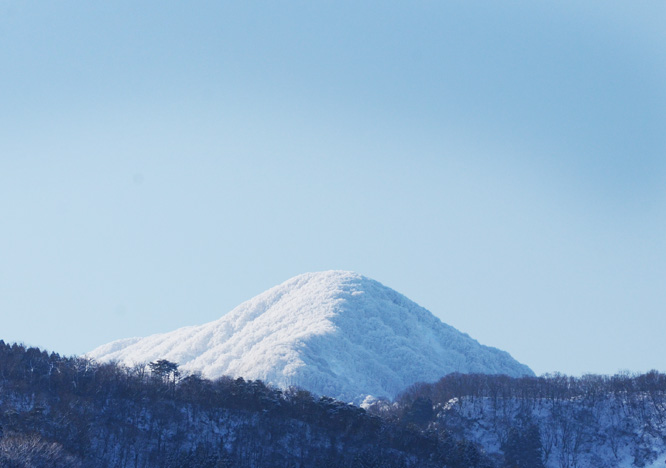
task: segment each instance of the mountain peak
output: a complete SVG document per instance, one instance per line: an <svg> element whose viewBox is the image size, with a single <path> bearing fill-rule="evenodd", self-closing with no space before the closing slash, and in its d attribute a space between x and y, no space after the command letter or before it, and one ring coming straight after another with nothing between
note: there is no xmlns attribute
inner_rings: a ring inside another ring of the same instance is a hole
<svg viewBox="0 0 666 468"><path fill-rule="evenodd" d="M198 371L210 379L225 375L261 380L280 387L299 386L316 393L359 403L367 395L392 397L415 382L436 380L450 372L507 374L513 376L534 375L529 368L517 362L506 352L481 345L467 335L442 322L428 311L394 290L355 272L333 270L298 275L243 303L219 319L203 325L187 327L168 333L117 341L99 347L87 356L103 361L116 360L130 365L162 359L178 362L184 371Z"/></svg>

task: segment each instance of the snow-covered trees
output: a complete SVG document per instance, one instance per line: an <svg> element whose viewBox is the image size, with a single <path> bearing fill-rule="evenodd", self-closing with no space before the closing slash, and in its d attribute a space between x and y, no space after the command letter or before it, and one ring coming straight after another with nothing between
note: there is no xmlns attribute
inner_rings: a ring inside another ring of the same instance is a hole
<svg viewBox="0 0 666 468"><path fill-rule="evenodd" d="M508 466L537 466L538 456L529 454L541 453L544 466L551 468L612 467L619 466L647 466L666 456L666 417L666 375L652 371L641 375L621 374L614 376L587 375L577 378L558 374L514 379L503 376L492 376L476 374L451 374L432 384L421 384L410 387L399 398L397 403L404 408L410 408L416 401L430 399L436 414L428 423L429 429L452 432L457 437L477 442ZM375 408L379 415L383 408Z"/></svg>
<svg viewBox="0 0 666 468"><path fill-rule="evenodd" d="M45 468L82 468L83 464L80 459L67 453L59 443L46 441L38 435L34 434L26 435L21 434L5 437L0 440L0 466L4 468L22 468L26 467Z"/></svg>

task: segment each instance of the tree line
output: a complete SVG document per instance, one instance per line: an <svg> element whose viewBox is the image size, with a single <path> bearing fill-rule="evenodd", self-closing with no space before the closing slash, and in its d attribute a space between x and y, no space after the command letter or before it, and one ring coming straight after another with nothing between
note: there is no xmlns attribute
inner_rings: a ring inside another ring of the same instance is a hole
<svg viewBox="0 0 666 468"><path fill-rule="evenodd" d="M43 460L58 460L57 467L180 467L383 467L388 468L411 467L490 467L480 448L470 443L427 431L407 421L391 421L356 406L325 397L320 397L300 388L277 389L258 381L226 377L210 380L197 375L181 375L176 364L165 360L129 367L113 363L100 363L81 357L66 357L18 344L7 344L0 340L0 467L52 466Z"/></svg>
<svg viewBox="0 0 666 468"><path fill-rule="evenodd" d="M257 380L225 377L211 380L196 374L182 374L175 363L164 360L129 367L114 363L99 363L83 357L68 357L0 340L0 466L11 468L70 467L166 468L275 467L378 467L499 468L557 466L563 468L579 467L587 450L601 444L619 460L630 443L636 467L647 463L655 457L649 442L626 438L634 425L650 437L662 437L661 429L666 421L666 375L653 371L644 374L590 375L572 377L559 374L519 378L479 374L450 374L433 383L414 384L392 401L379 399L365 409L297 388L277 389ZM487 453L478 436L480 419L500 448L499 453Z"/></svg>

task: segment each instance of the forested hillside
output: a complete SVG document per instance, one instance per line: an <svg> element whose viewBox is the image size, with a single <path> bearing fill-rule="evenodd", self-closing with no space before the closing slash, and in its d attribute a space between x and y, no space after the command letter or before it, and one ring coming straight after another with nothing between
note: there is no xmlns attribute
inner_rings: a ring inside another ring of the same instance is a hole
<svg viewBox="0 0 666 468"><path fill-rule="evenodd" d="M566 468L585 467L602 468L664 466L666 462L666 375L654 371L641 375L622 374L611 376L588 375L577 378L557 374L534 378L515 379L498 376L452 374L433 384L414 385L400 397L397 408L420 408L420 424L440 433L447 432L453 436L481 444L499 466ZM377 409L393 407L385 404L377 404Z"/></svg>
<svg viewBox="0 0 666 468"><path fill-rule="evenodd" d="M481 451L472 444L440 434L422 431L414 425L383 419L358 407L296 389L282 391L268 387L258 381L223 378L211 381L194 376L178 376L176 367L166 362L128 368L112 364L99 364L83 358L68 358L15 344L9 346L0 340L0 467L162 467L166 468L265 467L489 467Z"/></svg>
<svg viewBox="0 0 666 468"><path fill-rule="evenodd" d="M130 368L112 364L100 364L84 358L70 358L0 341L0 466L4 468L83 467L204 468L235 467L310 467L567 468L662 467L666 459L666 375L655 372L639 375L569 377L561 375L515 378L474 374L451 374L434 383L413 385L394 401L380 400L361 408L294 388L282 391L259 382L225 377L211 381L192 375L180 375L176 365L164 360Z"/></svg>

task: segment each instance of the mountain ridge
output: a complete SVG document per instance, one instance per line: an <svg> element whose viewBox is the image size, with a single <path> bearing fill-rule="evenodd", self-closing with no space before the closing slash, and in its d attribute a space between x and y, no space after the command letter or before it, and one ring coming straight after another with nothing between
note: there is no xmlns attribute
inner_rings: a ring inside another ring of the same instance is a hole
<svg viewBox="0 0 666 468"><path fill-rule="evenodd" d="M471 372L514 375L535 375L528 367L517 362L505 351L482 345L467 335L444 323L427 310L399 293L371 279L354 272L332 270L298 275L244 302L219 319L202 325L185 327L172 332L115 341L92 350L88 356L101 361L116 360L130 365L162 359L178 362L183 370L214 378L224 375L260 380L279 387L299 386L316 393L359 403L368 395L391 398L408 386L419 381L434 381L451 372Z"/></svg>

